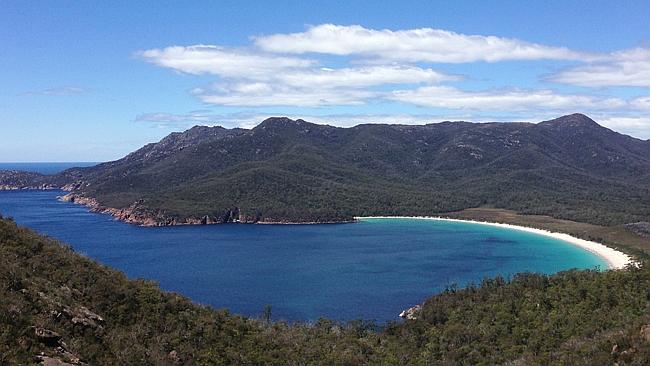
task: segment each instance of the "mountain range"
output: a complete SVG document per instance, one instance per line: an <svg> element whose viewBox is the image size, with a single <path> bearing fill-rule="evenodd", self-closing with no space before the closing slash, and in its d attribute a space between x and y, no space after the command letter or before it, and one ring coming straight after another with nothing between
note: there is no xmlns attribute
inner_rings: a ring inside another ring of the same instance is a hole
<svg viewBox="0 0 650 366"><path fill-rule="evenodd" d="M419 125L363 124L348 129L281 117L267 119L251 129L196 126L182 133L173 133L156 143L149 144L121 159L85 168L72 168L55 175L8 171L0 172L0 189L62 188L70 192L64 199L89 205L94 209L137 224L154 225L247 222L275 223L340 222L367 215L435 215L476 207L504 208L527 214L544 214L559 218L609 225L646 221L650 214L650 142L624 135L603 127L585 115L574 114L539 123L489 123L447 122Z"/></svg>

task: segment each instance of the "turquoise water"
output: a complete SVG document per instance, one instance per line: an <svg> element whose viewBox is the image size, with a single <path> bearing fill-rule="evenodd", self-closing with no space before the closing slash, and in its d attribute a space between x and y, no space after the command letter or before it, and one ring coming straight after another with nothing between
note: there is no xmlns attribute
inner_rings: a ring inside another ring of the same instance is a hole
<svg viewBox="0 0 650 366"><path fill-rule="evenodd" d="M57 191L0 192L0 212L6 216L13 216L18 223L71 244L75 250L126 273L132 278L145 278L158 281L162 288L183 294L197 302L251 316L259 316L267 303L272 306L274 319L297 320L314 320L322 316L340 320L363 319L381 322L396 319L400 311L422 301L452 284L462 285L500 274L506 275L524 271L551 273L571 268L607 268L600 257L558 240L526 232L470 223L400 219L369 219L353 224L309 225L254 225L238 224L144 228L119 222L106 215L91 213L83 206L56 201Z"/></svg>

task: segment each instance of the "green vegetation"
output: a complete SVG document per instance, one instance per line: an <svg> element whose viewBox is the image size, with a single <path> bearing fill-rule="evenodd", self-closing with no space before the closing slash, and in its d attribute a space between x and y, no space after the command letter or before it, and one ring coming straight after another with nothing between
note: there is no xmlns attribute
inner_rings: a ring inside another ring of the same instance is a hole
<svg viewBox="0 0 650 366"><path fill-rule="evenodd" d="M64 187L83 197L95 198L102 206L125 209L124 217L140 216L162 222L207 219L211 221L339 221L366 215L430 215L441 213L454 217L505 222L561 231L624 249L646 259L650 249L647 220L650 215L650 143L609 131L582 115L573 115L538 124L519 123L501 124L442 123L423 126L365 125L345 129L280 118L268 119L252 130L196 127L182 133L174 133L119 160L89 168L74 168L54 176L0 171L0 189ZM377 326L361 321L339 324L323 319L304 325L270 321L272 307L260 308L261 319L249 319L195 304L179 295L162 292L150 281L128 280L124 275L74 253L70 248L16 226L12 221L0 218L0 364L32 364L40 354L71 363L135 365L455 365L525 365L548 364L583 365L650 365L650 266L610 272L570 271L548 276L521 274L511 279L495 278L464 289L451 288L425 302L416 319Z"/></svg>
<svg viewBox="0 0 650 366"><path fill-rule="evenodd" d="M639 235L635 231L638 225L626 225L604 226L554 218L543 215L523 215L509 210L490 208L474 208L445 214L446 217L460 219L503 223L536 228L556 232L566 233L576 237L604 244L640 258L647 258L650 251L650 236Z"/></svg>
<svg viewBox="0 0 650 366"><path fill-rule="evenodd" d="M430 215L480 207L490 207L602 225L616 225L647 220L650 215L650 141L643 141L606 129L584 115L575 114L540 123L486 123L449 122L419 126L395 125L362 125L351 128L339 128L283 118L270 118L251 130L196 127L182 133L174 133L155 144L150 144L119 160L88 168L74 168L56 176L37 178L0 172L0 186L72 185L74 194L95 198L102 206L129 210L131 214L160 223L198 220L207 216L212 222L239 221L284 221L301 222L350 220L353 216L376 215Z"/></svg>
<svg viewBox="0 0 650 366"><path fill-rule="evenodd" d="M261 319L249 319L194 304L179 295L161 292L152 282L126 279L123 274L100 265L53 240L18 227L10 220L0 218L0 364L34 364L40 354L73 363L79 361L99 365L229 365L456 365L528 365L547 364L570 365L647 365L650 361L650 275L650 267L633 268L623 271L570 271L551 276L521 274L509 280L497 278L463 289L452 288L426 301L415 319L378 328L361 321L340 325L324 319L310 324L292 324L265 321L272 308L266 308Z"/></svg>

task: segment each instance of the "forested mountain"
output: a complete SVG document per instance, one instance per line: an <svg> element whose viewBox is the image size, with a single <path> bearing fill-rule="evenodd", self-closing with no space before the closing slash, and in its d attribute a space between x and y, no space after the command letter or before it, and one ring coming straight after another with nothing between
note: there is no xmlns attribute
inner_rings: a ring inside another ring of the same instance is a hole
<svg viewBox="0 0 650 366"><path fill-rule="evenodd" d="M119 160L87 168L70 169L56 176L23 177L19 180L0 173L0 186L65 186L72 191L70 198L106 210L122 219L143 224L206 223L232 221L253 222L310 222L343 221L362 215L430 215L480 206L512 209L522 213L539 214L601 224L616 224L645 221L650 217L650 142L623 135L603 127L584 115L574 114L539 123L487 123L447 122L424 125L387 125L369 124L340 128L284 118L269 118L250 130L198 126L181 133L173 133L157 143L147 145Z"/></svg>

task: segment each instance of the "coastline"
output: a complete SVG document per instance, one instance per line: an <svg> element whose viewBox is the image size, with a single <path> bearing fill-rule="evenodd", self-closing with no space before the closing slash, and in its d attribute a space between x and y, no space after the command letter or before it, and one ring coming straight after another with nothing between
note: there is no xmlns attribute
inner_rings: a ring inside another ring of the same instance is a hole
<svg viewBox="0 0 650 366"><path fill-rule="evenodd" d="M241 214L238 208L230 211L219 217L209 216L178 218L172 216L168 216L161 212L154 212L140 207L140 202L134 202L131 206L119 209L105 206L99 203L96 199L78 194L74 193L68 193L58 197L58 201L68 202L85 206L92 212L110 215L116 220L143 227L179 226L190 225L213 225L230 223L235 224L285 225L304 225L353 223L358 220L352 219L331 220L323 221L303 221L297 222L278 220L271 218L263 218ZM63 191L70 191L64 187Z"/></svg>
<svg viewBox="0 0 650 366"><path fill-rule="evenodd" d="M130 207L119 209L103 206L95 199L70 192L72 187L67 186L60 188L40 188L36 190L60 189L68 193L58 197L60 201L69 202L86 206L92 212L110 215L117 220L143 227L187 225L209 225L229 223L269 225L297 225L340 224L353 223L367 219L408 219L431 220L473 223L524 231L557 239L586 250L602 258L607 264L609 269L623 269L627 266L637 263L634 257L604 244L575 237L569 234L531 227L504 223L464 219L449 218L442 216L361 216L350 219L323 221L303 221L299 222L249 217L231 212L228 218L218 218L206 216L181 219L166 216L160 212L153 213L149 211L140 209L139 202L135 202Z"/></svg>
<svg viewBox="0 0 650 366"><path fill-rule="evenodd" d="M471 220L455 219L442 217L410 216L369 216L365 217L355 217L356 220L362 221L365 219L411 219L424 220L445 221L471 223L518 230L545 236L560 240L572 245L579 247L601 257L609 265L608 269L617 270L624 269L629 265L635 263L633 257L620 251L603 244L575 237L568 234L530 227L501 223Z"/></svg>

